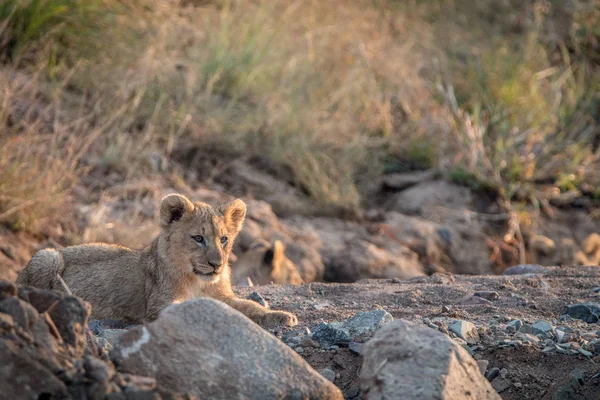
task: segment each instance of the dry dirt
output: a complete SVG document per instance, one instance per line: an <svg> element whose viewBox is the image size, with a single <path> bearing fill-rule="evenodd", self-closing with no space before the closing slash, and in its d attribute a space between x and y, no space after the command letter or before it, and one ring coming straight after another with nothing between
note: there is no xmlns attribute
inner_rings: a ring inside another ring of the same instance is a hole
<svg viewBox="0 0 600 400"><path fill-rule="evenodd" d="M593 290L600 285L600 267L553 267L540 274L504 276L456 276L448 274L436 274L428 277L405 280L364 280L353 284L313 283L301 286L262 286L236 289L243 297L257 290L275 308L285 309L296 313L299 319L299 328L312 327L321 322L340 321L360 312L382 307L395 317L418 322L428 317L431 321L460 319L472 322L477 326L500 326L510 320L519 319L526 323L534 323L539 320L547 321L555 328L572 329L581 334L600 331L599 323L590 324L577 320L559 318L566 305L584 302L598 302L600 295ZM600 357L593 358L578 354L560 354L555 351L543 352L542 346L500 346L495 336L493 340L482 340L476 345L468 346L475 358L489 361L488 370L494 367L507 369L506 378L512 383L511 387L501 392L502 399L600 399ZM347 398L354 398L358 390L360 369L362 358L344 347L332 350L304 347L301 354L317 371L327 367L338 374L335 381ZM497 291L500 297L489 305L462 305L475 291ZM450 310L441 311L444 305Z"/></svg>

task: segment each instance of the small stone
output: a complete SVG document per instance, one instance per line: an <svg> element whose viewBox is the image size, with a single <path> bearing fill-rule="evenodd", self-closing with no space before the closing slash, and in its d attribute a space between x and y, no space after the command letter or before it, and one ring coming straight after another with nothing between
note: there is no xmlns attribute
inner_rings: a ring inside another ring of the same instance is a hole
<svg viewBox="0 0 600 400"><path fill-rule="evenodd" d="M326 348L333 345L344 345L350 342L350 335L347 329L339 328L332 324L322 323L313 328L312 339L319 343L320 346Z"/></svg>
<svg viewBox="0 0 600 400"><path fill-rule="evenodd" d="M520 332L515 336L522 340L529 343L536 344L540 342L540 339L536 336L529 334Z"/></svg>
<svg viewBox="0 0 600 400"><path fill-rule="evenodd" d="M357 386L353 386L346 391L346 398L348 399L352 399L358 397L360 393L360 388Z"/></svg>
<svg viewBox="0 0 600 400"><path fill-rule="evenodd" d="M467 321L459 320L450 326L449 330L454 333L460 338L464 340L470 344L476 343L480 338L475 325Z"/></svg>
<svg viewBox="0 0 600 400"><path fill-rule="evenodd" d="M534 325L524 324L520 330L524 333L531 333L529 334L548 336L552 334L554 329L547 321L540 320L533 324Z"/></svg>
<svg viewBox="0 0 600 400"><path fill-rule="evenodd" d="M319 343L307 336L303 336L305 337L300 337L298 344L299 345L303 347L306 347L317 348L321 347Z"/></svg>
<svg viewBox="0 0 600 400"><path fill-rule="evenodd" d="M266 308L269 308L268 302L257 292L252 292L247 298L256 302Z"/></svg>
<svg viewBox="0 0 600 400"><path fill-rule="evenodd" d="M324 377L331 382L334 382L336 377L336 376L335 372L330 369L326 368L319 371L319 373Z"/></svg>
<svg viewBox="0 0 600 400"><path fill-rule="evenodd" d="M513 275L534 274L540 274L546 272L547 268L543 266L535 264L525 264L513 266L508 268L503 271L503 275Z"/></svg>
<svg viewBox="0 0 600 400"><path fill-rule="evenodd" d="M298 354L300 354L304 353L304 348L302 347L298 347L294 349Z"/></svg>
<svg viewBox="0 0 600 400"><path fill-rule="evenodd" d="M485 298L476 296L472 296L460 302L461 305L492 305L493 303Z"/></svg>
<svg viewBox="0 0 600 400"><path fill-rule="evenodd" d="M362 355L363 345L362 343L354 342L350 342L348 345L348 350L349 348L350 352L356 355Z"/></svg>
<svg viewBox="0 0 600 400"><path fill-rule="evenodd" d="M570 305L565 308L565 314L573 318L582 320L588 323L597 323L600 319L600 304L596 303L582 303L580 304Z"/></svg>
<svg viewBox="0 0 600 400"><path fill-rule="evenodd" d="M495 378L491 383L492 387L499 393L501 393L506 390L510 388L512 384L509 380L500 376L500 377Z"/></svg>
<svg viewBox="0 0 600 400"><path fill-rule="evenodd" d="M451 309L448 306L444 305L441 307L441 311L442 313L446 313L450 312Z"/></svg>
<svg viewBox="0 0 600 400"><path fill-rule="evenodd" d="M494 291L478 291L476 292L475 292L474 296L480 297L485 299L491 301L499 299L500 296L499 296L498 292Z"/></svg>
<svg viewBox="0 0 600 400"><path fill-rule="evenodd" d="M518 319L510 321L507 325L507 330L514 333L515 332L519 331L523 325L522 321Z"/></svg>
<svg viewBox="0 0 600 400"><path fill-rule="evenodd" d="M593 290L594 293L600 293L600 287L595 287Z"/></svg>
<svg viewBox="0 0 600 400"><path fill-rule="evenodd" d="M342 323L342 328L347 330L353 338L372 334L382 326L394 320L393 316L384 310L379 309L371 311L359 313Z"/></svg>
<svg viewBox="0 0 600 400"><path fill-rule="evenodd" d="M517 388L522 388L523 384L522 386L522 383L518 382L514 382L516 383L513 383L513 386Z"/></svg>
<svg viewBox="0 0 600 400"><path fill-rule="evenodd" d="M477 363L479 367L481 374L485 376L489 362L488 360L477 360Z"/></svg>
<svg viewBox="0 0 600 400"><path fill-rule="evenodd" d="M104 330L101 321L97 320L90 320L88 323L88 327L93 334L97 336L102 334Z"/></svg>
<svg viewBox="0 0 600 400"><path fill-rule="evenodd" d="M508 372L508 370L506 368L502 368L500 371L500 377L502 378L506 378L506 376Z"/></svg>
<svg viewBox="0 0 600 400"><path fill-rule="evenodd" d="M492 367L494 368L489 369L486 374L485 376L488 381L492 381L497 377L500 375L500 369L497 367Z"/></svg>
<svg viewBox="0 0 600 400"><path fill-rule="evenodd" d="M586 332L582 334L581 333L581 338L587 340L592 340L597 338L598 336L596 332Z"/></svg>
<svg viewBox="0 0 600 400"><path fill-rule="evenodd" d="M581 348L577 348L576 350L583 355L590 358L593 357L593 353L590 352L586 350Z"/></svg>

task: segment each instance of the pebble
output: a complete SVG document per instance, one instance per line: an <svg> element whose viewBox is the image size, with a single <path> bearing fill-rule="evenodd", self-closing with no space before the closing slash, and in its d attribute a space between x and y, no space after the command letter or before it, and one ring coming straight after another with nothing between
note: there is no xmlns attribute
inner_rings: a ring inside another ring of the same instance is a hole
<svg viewBox="0 0 600 400"><path fill-rule="evenodd" d="M464 340L470 344L476 343L480 339L478 334L477 329L473 323L467 321L459 320L450 326L449 330L454 333L460 338Z"/></svg>
<svg viewBox="0 0 600 400"><path fill-rule="evenodd" d="M353 386L346 391L346 398L351 399L358 397L360 393L360 388L357 386Z"/></svg>
<svg viewBox="0 0 600 400"><path fill-rule="evenodd" d="M491 382L492 387L496 390L496 392L500 393L508 389L512 386L512 383L507 379L500 376L495 379Z"/></svg>
<svg viewBox="0 0 600 400"><path fill-rule="evenodd" d="M547 270L545 266L534 264L525 264L513 266L508 268L503 271L503 275L515 275L532 274L536 274L543 273Z"/></svg>
<svg viewBox="0 0 600 400"><path fill-rule="evenodd" d="M498 292L494 291L478 291L476 292L475 292L474 296L480 297L485 299L491 301L499 299L500 296L499 296Z"/></svg>
<svg viewBox="0 0 600 400"><path fill-rule="evenodd" d="M464 300L459 304L463 305L492 305L493 303L485 298L476 296L471 297Z"/></svg>
<svg viewBox="0 0 600 400"><path fill-rule="evenodd" d="M507 325L507 330L514 333L515 332L519 331L523 325L523 322L520 320L518 319L510 321Z"/></svg>
<svg viewBox="0 0 600 400"><path fill-rule="evenodd" d="M346 330L352 338L355 338L367 335L369 336L384 325L394 320L393 316L384 310L380 309L359 313L347 320L336 324L330 324L339 329Z"/></svg>
<svg viewBox="0 0 600 400"><path fill-rule="evenodd" d="M536 336L530 334L524 333L518 332L520 333L517 333L516 337L530 343L536 344L540 342L540 339Z"/></svg>
<svg viewBox="0 0 600 400"><path fill-rule="evenodd" d="M446 313L450 312L451 308L445 305L442 305L441 310L442 313Z"/></svg>
<svg viewBox="0 0 600 400"><path fill-rule="evenodd" d="M256 302L266 308L269 308L269 305L267 301L257 292L252 292L247 298Z"/></svg>
<svg viewBox="0 0 600 400"><path fill-rule="evenodd" d="M513 386L517 388L522 388L523 384L522 386L522 383L518 382L514 382L516 383L513 383Z"/></svg>
<svg viewBox="0 0 600 400"><path fill-rule="evenodd" d="M334 382L336 377L336 376L335 372L330 369L326 368L319 371L319 373L324 377L331 382Z"/></svg>
<svg viewBox="0 0 600 400"><path fill-rule="evenodd" d="M594 293L600 293L600 287L595 287L593 290Z"/></svg>
<svg viewBox="0 0 600 400"><path fill-rule="evenodd" d="M479 367L481 374L485 376L486 374L487 368L489 364L489 361L487 360L477 360L477 363Z"/></svg>
<svg viewBox="0 0 600 400"><path fill-rule="evenodd" d="M494 367L490 369L489 369L486 374L485 376L488 381L492 381L493 380L500 375L500 370L498 367Z"/></svg>
<svg viewBox="0 0 600 400"><path fill-rule="evenodd" d="M548 336L552 334L554 329L547 321L540 320L533 324L534 325L524 324L520 330L521 332L530 334Z"/></svg>
<svg viewBox="0 0 600 400"><path fill-rule="evenodd" d="M332 324L322 323L314 327L312 334L312 339L316 341L322 347L326 348L334 345L347 344L350 340L350 335L347 329L338 328Z"/></svg>
<svg viewBox="0 0 600 400"><path fill-rule="evenodd" d="M298 347L294 349L296 350L295 351L300 354L304 353L304 348L302 347Z"/></svg>
<svg viewBox="0 0 600 400"><path fill-rule="evenodd" d="M573 318L582 320L588 323L597 323L600 319L600 303L579 303L581 304L568 305L565 309L565 314Z"/></svg>
<svg viewBox="0 0 600 400"><path fill-rule="evenodd" d="M348 345L350 352L356 355L362 355L363 345L362 343L354 342L350 342Z"/></svg>

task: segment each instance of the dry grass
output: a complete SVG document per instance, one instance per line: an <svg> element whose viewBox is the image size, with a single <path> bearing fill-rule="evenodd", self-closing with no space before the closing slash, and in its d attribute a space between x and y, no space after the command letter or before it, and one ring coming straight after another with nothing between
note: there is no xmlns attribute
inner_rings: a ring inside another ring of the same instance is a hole
<svg viewBox="0 0 600 400"><path fill-rule="evenodd" d="M175 146L201 142L228 146L235 153L256 155L293 172L295 181L319 206L359 212L369 183L381 173L415 167L439 166L445 172L466 171L461 175L501 188L507 199L540 197L536 184L546 182L568 191L585 182L597 184L599 176L597 111L599 72L593 39L598 38L594 4L580 1L563 37L544 2L478 2L474 9L471 2L444 0L405 3L353 1L319 2L216 1L184 6L175 1L97 2L79 13L73 1L14 1L24 7L20 13L0 11L0 50L10 62L4 66L0 111L7 132L0 135L0 221L16 228L35 230L69 202L69 189L90 171L119 175L121 183L149 174L149 153L169 158ZM60 5L37 31L25 36L22 26L36 26L30 5ZM17 88L11 78L16 70L24 71L34 82ZM103 15L86 30L91 15ZM15 103L29 112L15 112Z"/></svg>

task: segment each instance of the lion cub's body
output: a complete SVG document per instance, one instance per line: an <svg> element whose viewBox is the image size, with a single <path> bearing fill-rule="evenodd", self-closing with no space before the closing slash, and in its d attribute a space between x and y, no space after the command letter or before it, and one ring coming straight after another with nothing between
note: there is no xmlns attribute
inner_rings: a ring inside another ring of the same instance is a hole
<svg viewBox="0 0 600 400"><path fill-rule="evenodd" d="M171 195L163 199L161 206L161 234L146 248L139 251L116 245L100 244L90 244L68 247L60 250L46 249L37 253L17 278L17 283L47 289L64 290L59 275L73 293L92 304L92 318L100 319L109 318L126 320L138 323L155 319L160 311L174 302L180 302L196 297L210 297L227 303L258 323L265 325L283 324L294 325L297 318L286 312L268 310L254 302L236 297L231 288L228 259L231 248L245 216L245 204L238 200L215 209L204 203L191 203L187 198L177 195Z"/></svg>

